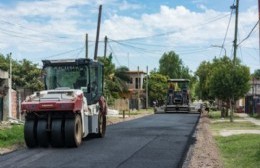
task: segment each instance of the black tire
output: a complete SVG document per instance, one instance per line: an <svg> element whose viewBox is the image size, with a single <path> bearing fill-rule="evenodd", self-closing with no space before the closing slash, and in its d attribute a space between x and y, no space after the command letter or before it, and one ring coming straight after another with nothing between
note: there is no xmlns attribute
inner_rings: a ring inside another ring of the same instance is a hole
<svg viewBox="0 0 260 168"><path fill-rule="evenodd" d="M54 119L56 120L52 120L52 125L51 136L51 140L50 140L52 148L53 147L63 147L64 145L64 126L62 120L63 119Z"/></svg>
<svg viewBox="0 0 260 168"><path fill-rule="evenodd" d="M49 135L47 129L47 121L45 120L38 120L37 129L37 139L39 146L44 147L48 147L49 143Z"/></svg>
<svg viewBox="0 0 260 168"><path fill-rule="evenodd" d="M98 132L97 136L101 138L103 138L105 136L106 130L106 115L99 113L98 120Z"/></svg>
<svg viewBox="0 0 260 168"><path fill-rule="evenodd" d="M82 140L82 126L81 119L79 115L75 115L75 118L71 119L67 119L66 118L64 127L65 137L65 145L68 147L77 147L81 144Z"/></svg>
<svg viewBox="0 0 260 168"><path fill-rule="evenodd" d="M37 121L31 120L27 120L25 121L24 130L24 137L26 145L29 148L33 148L37 146L36 131Z"/></svg>

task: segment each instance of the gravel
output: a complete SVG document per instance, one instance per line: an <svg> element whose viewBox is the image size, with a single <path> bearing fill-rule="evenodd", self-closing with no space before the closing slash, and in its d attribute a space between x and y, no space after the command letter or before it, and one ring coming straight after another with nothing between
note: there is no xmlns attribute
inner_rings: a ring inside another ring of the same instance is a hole
<svg viewBox="0 0 260 168"><path fill-rule="evenodd" d="M196 131L196 138L195 143L188 153L188 155L185 162L187 163L182 167L187 168L206 168L204 167L211 168L222 168L224 167L220 157L220 153L218 149L209 127L210 121L206 114L202 114Z"/></svg>

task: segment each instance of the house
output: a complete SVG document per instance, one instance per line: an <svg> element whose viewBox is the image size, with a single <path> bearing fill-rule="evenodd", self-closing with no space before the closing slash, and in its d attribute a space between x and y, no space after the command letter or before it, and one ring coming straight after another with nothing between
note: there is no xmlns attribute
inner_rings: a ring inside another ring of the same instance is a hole
<svg viewBox="0 0 260 168"><path fill-rule="evenodd" d="M249 91L246 95L245 98L245 103L244 101L245 107L245 113L251 114L256 113L260 114L260 80L258 79L253 78L250 82L251 87Z"/></svg>
<svg viewBox="0 0 260 168"><path fill-rule="evenodd" d="M127 82L128 89L130 93L128 99L129 97L129 108L132 109L136 109L145 108L145 90L143 84L144 86L144 80L146 76L146 73L143 71L128 71L127 74L128 74L130 78L130 82L128 84Z"/></svg>

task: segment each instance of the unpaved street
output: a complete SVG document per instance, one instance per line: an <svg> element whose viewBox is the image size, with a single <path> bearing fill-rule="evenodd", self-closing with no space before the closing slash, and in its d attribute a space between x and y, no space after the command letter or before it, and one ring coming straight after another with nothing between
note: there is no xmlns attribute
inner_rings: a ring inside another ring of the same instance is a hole
<svg viewBox="0 0 260 168"><path fill-rule="evenodd" d="M190 141L191 135L198 120L200 114L157 114L108 126L106 137L102 139L86 139L79 148L69 148L57 149L49 148L23 149L0 157L0 167L71 167L94 167L101 168L105 167L112 168L121 167L128 168L132 167L134 168L143 167L156 168L161 167L165 168L170 167L172 168L181 166L188 146Z"/></svg>

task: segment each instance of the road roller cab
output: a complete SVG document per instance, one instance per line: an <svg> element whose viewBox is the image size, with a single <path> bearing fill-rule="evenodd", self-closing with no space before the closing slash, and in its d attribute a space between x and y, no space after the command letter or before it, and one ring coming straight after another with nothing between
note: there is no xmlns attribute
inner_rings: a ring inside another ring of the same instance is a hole
<svg viewBox="0 0 260 168"><path fill-rule="evenodd" d="M64 59L62 60L43 60L43 69L45 89L46 90L37 92L27 98L22 104L22 110L25 115L24 135L26 144L29 148L38 147L36 146L47 147L50 145L53 147L78 147L81 143L83 138L91 134L95 135L98 137L104 137L106 128L106 117L107 107L106 102L103 96L103 66L101 63L88 59Z"/></svg>

